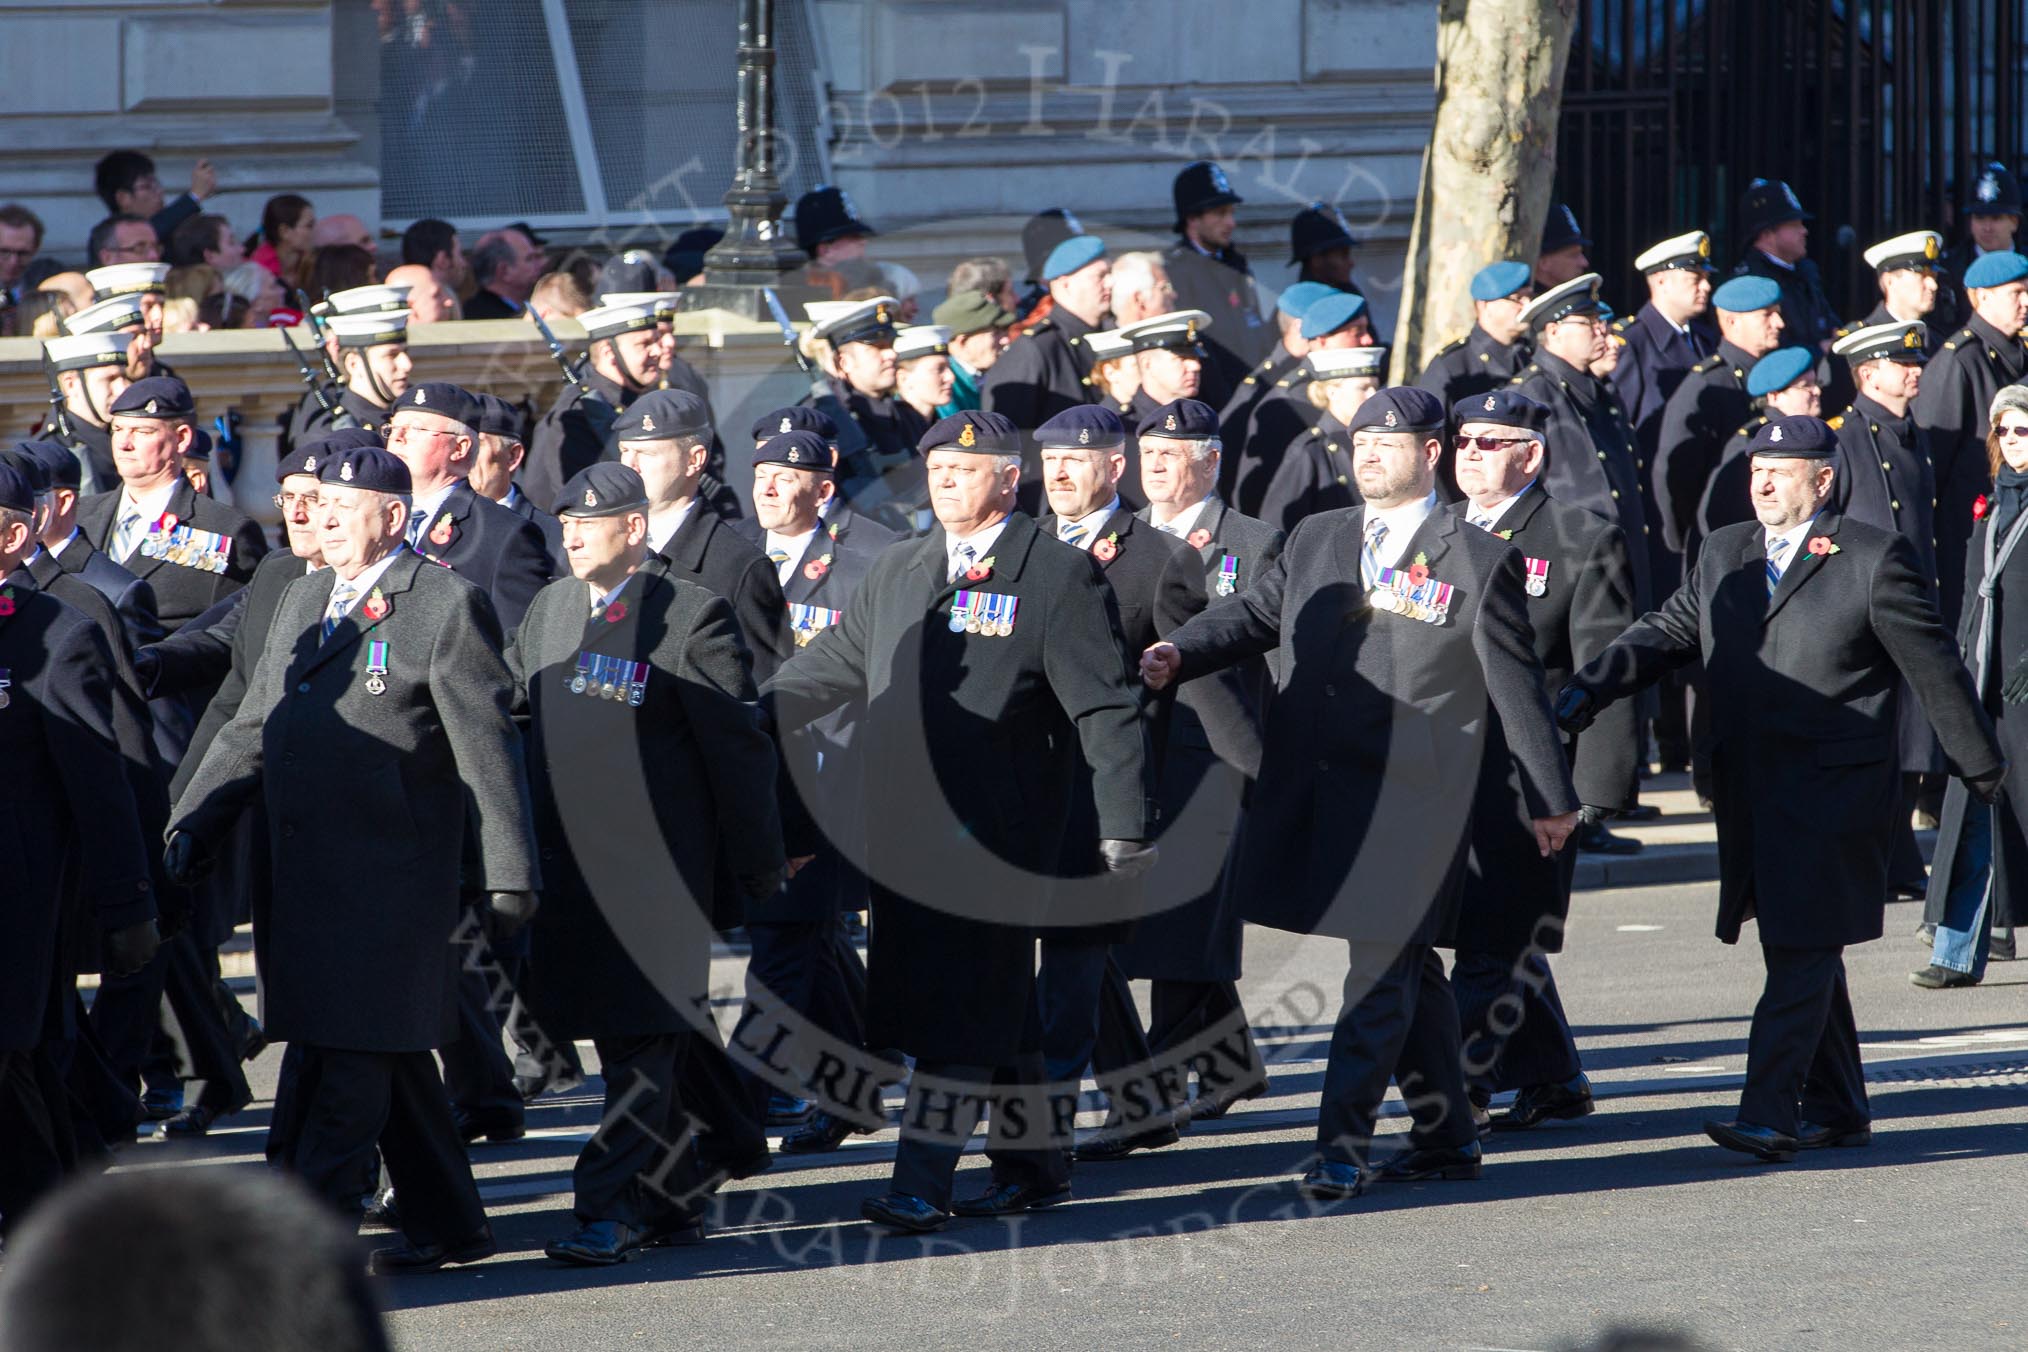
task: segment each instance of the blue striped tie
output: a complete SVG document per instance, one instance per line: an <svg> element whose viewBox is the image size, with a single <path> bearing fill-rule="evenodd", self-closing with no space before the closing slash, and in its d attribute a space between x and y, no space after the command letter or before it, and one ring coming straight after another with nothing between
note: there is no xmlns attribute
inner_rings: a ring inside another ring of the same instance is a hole
<svg viewBox="0 0 2028 1352"><path fill-rule="evenodd" d="M1362 584L1369 590L1377 585L1383 566L1380 561L1379 551L1389 531L1387 523L1375 517L1366 526L1364 547L1362 551Z"/></svg>
<svg viewBox="0 0 2028 1352"><path fill-rule="evenodd" d="M1785 571L1784 556L1791 547L1791 543L1786 537L1769 540L1767 547L1766 573L1768 593L1772 597Z"/></svg>
<svg viewBox="0 0 2028 1352"><path fill-rule="evenodd" d="M1087 533L1086 529L1082 524L1071 523L1063 525L1060 529L1059 536L1062 542L1077 547L1081 545Z"/></svg>
<svg viewBox="0 0 2028 1352"><path fill-rule="evenodd" d="M352 602L357 597L357 590L349 583L340 581L334 589L322 627L322 638L327 641L332 635L340 622L349 610Z"/></svg>

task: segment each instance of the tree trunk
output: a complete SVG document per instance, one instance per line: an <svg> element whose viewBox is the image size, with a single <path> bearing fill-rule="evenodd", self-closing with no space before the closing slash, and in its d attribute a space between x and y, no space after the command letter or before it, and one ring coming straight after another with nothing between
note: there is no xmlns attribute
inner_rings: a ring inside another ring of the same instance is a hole
<svg viewBox="0 0 2028 1352"><path fill-rule="evenodd" d="M1501 258L1533 263L1552 196L1559 104L1579 0L1439 0L1435 124L1422 167L1390 374L1395 384L1415 380L1441 345L1466 333L1474 320L1468 285L1475 271Z"/></svg>

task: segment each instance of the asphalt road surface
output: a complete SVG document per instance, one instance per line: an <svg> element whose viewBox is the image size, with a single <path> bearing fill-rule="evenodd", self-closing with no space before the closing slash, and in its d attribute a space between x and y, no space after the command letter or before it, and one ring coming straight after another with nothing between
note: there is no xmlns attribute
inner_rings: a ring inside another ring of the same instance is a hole
<svg viewBox="0 0 2028 1352"><path fill-rule="evenodd" d="M436 1351L623 1347L850 1348L873 1346L1543 1349L1577 1346L1615 1326L1677 1329L1712 1349L2028 1348L2028 1164L2028 964L1995 964L1979 989L1919 992L1905 978L1926 956L1909 937L1920 907L1891 906L1888 938L1847 954L1876 1116L1872 1147L1805 1154L1789 1166L1760 1166L1707 1143L1700 1123L1733 1115L1760 970L1757 952L1713 940L1714 884L1580 893L1557 977L1601 1102L1594 1117L1494 1139L1482 1181L1394 1186L1321 1210L1293 1192L1311 1141L1325 1045L1345 965L1341 945L1252 930L1243 993L1272 1066L1272 1092L1162 1150L1076 1170L1074 1203L1011 1221L962 1220L926 1239L878 1234L856 1217L860 1199L884 1190L893 1130L727 1187L708 1244L647 1253L616 1269L563 1269L542 1256L544 1242L570 1230L569 1164L598 1119L597 1083L533 1107L526 1141L475 1147L475 1163L503 1253L482 1265L378 1283L400 1348ZM266 1097L193 1151L139 1143L124 1166L258 1167ZM255 1064L256 1092L271 1095L277 1051ZM962 1166L960 1197L984 1185L983 1158ZM740 960L717 961L713 980L736 990Z"/></svg>

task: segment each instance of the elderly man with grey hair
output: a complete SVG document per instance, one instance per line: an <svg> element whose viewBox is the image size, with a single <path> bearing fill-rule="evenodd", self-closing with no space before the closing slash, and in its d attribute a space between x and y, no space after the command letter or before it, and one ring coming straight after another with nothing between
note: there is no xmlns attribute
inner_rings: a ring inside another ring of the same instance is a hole
<svg viewBox="0 0 2028 1352"><path fill-rule="evenodd" d="M481 235L468 256L479 288L464 309L464 317L472 320L517 318L528 305L536 283L547 269L548 257L542 242L527 226L516 224Z"/></svg>
<svg viewBox="0 0 2028 1352"><path fill-rule="evenodd" d="M1159 253L1147 250L1122 254L1114 263L1112 274L1112 309L1117 327L1122 327L1176 310L1176 293Z"/></svg>

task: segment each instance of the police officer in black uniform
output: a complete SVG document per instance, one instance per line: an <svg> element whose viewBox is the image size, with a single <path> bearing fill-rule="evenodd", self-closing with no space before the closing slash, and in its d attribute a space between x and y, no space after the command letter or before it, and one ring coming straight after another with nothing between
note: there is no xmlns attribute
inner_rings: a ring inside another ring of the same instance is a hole
<svg viewBox="0 0 2028 1352"><path fill-rule="evenodd" d="M1773 280L1780 289L1780 305L1789 341L1828 351L1839 322L1824 290L1816 262L1807 257L1808 221L1812 220L1786 182L1755 178L1743 196L1739 216L1740 236L1748 245L1734 270L1735 276L1756 276Z"/></svg>
<svg viewBox="0 0 2028 1352"><path fill-rule="evenodd" d="M1335 204L1317 201L1298 212L1291 222L1291 266L1299 267L1299 281L1323 285L1356 295L1364 294L1353 278L1354 264L1353 253L1360 243Z"/></svg>
<svg viewBox="0 0 2028 1352"><path fill-rule="evenodd" d="M2000 161L1988 161L1981 169L1965 207L1966 234L1942 256L1948 304L1939 308L1948 310L1931 326L1945 333L1965 326L1972 310L1963 289L1964 279L1972 265L1989 253L2018 251L2017 234L2023 207L2019 183L2014 174Z"/></svg>
<svg viewBox="0 0 2028 1352"><path fill-rule="evenodd" d="M644 391L658 387L663 377L667 350L659 332L657 312L653 303L599 306L576 317L589 339L585 362L577 381L565 387L534 427L519 478L525 492L539 504L557 500L565 482L589 464L616 457L612 434L613 420Z"/></svg>
<svg viewBox="0 0 2028 1352"><path fill-rule="evenodd" d="M1599 275L1587 274L1536 296L1523 311L1522 319L1534 336L1534 357L1511 387L1550 409L1546 441L1550 456L1541 483L1556 500L1581 507L1619 525L1629 542L1637 608L1646 609L1650 595L1646 518L1639 486L1639 470L1630 428L1612 384L1590 374L1589 364L1600 358L1609 334L1599 315Z"/></svg>
<svg viewBox="0 0 2028 1352"><path fill-rule="evenodd" d="M1178 308L1200 310L1211 315L1211 327L1218 336L1209 340L1212 359L1207 370L1205 401L1221 407L1241 381L1272 345L1273 335L1262 314L1249 262L1233 243L1236 222L1233 208L1245 201L1233 189L1221 165L1207 160L1187 164L1172 181L1172 197L1176 218L1171 228L1181 237L1163 253L1163 262L1176 293Z"/></svg>
<svg viewBox="0 0 2028 1352"><path fill-rule="evenodd" d="M1535 264L1533 269L1534 287L1538 293L1564 284L1589 271L1591 266L1584 251L1593 243L1583 232L1570 206L1559 202L1552 204L1547 214Z"/></svg>
<svg viewBox="0 0 2028 1352"><path fill-rule="evenodd" d="M1474 275L1469 288L1475 314L1475 323L1469 333L1441 347L1416 383L1439 397L1447 409L1466 397L1506 385L1526 367L1532 348L1527 329L1519 319L1534 290L1528 264L1509 260L1487 265Z"/></svg>

